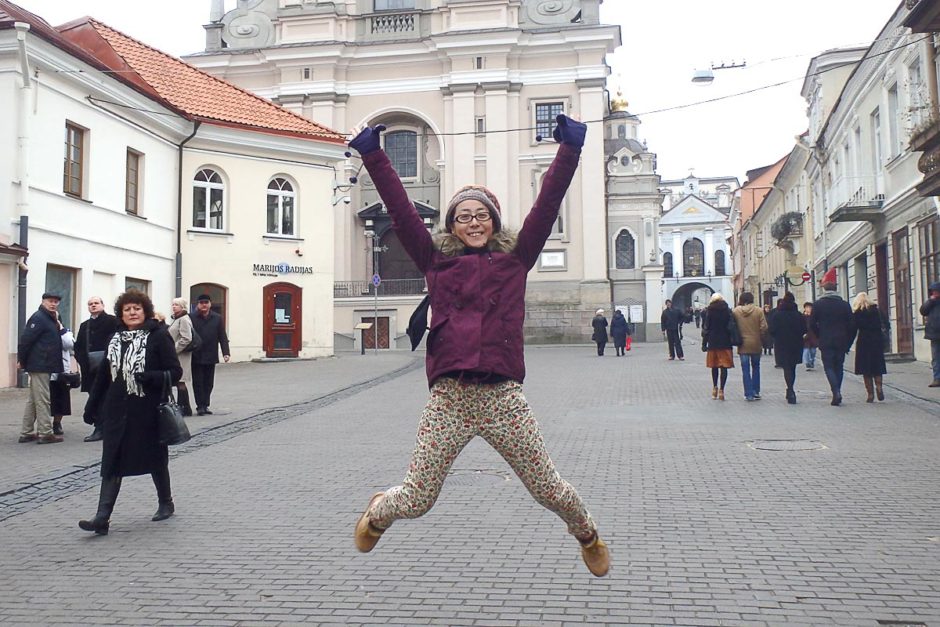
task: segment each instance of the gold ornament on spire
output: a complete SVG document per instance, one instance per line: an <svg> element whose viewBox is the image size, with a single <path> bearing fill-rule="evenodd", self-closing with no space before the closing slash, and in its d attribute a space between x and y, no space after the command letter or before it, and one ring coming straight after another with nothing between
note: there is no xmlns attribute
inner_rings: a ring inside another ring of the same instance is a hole
<svg viewBox="0 0 940 627"><path fill-rule="evenodd" d="M611 105L611 112L623 112L627 111L628 102L623 96L622 91L618 89L616 97L612 100Z"/></svg>

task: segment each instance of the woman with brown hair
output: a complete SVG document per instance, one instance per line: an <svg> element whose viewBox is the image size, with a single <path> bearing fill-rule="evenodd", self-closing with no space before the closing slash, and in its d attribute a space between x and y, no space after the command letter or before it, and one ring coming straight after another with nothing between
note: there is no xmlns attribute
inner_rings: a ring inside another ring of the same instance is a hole
<svg viewBox="0 0 940 627"><path fill-rule="evenodd" d="M729 369L734 367L733 352L733 346L729 326L732 316L730 307L720 293L714 293L711 298L707 307L704 312L704 321L702 329L702 350L706 352L706 367L710 368L713 382L712 399L724 401L725 397L724 391Z"/></svg>
<svg viewBox="0 0 940 627"><path fill-rule="evenodd" d="M790 292L786 292L783 298L778 302L776 312L769 318L769 330L774 342L774 356L776 365L783 369L786 388L786 399L789 404L796 404L795 386L796 368L803 360L804 338L807 332L807 317L798 310L794 295Z"/></svg>
<svg viewBox="0 0 940 627"><path fill-rule="evenodd" d="M85 408L86 423L90 417L102 425L103 437L101 468L102 481L97 512L91 519L78 521L81 529L101 535L107 535L113 510L123 477L150 474L157 490L158 508L151 520L158 521L171 517L175 510L171 493L167 445L158 440L158 405L165 399L164 390L178 382L182 372L169 332L154 317L153 305L147 294L134 290L129 290L119 296L114 305L114 312L119 321L118 329L112 337L105 352L105 359L97 375Z"/></svg>
<svg viewBox="0 0 940 627"><path fill-rule="evenodd" d="M875 302L870 300L866 292L860 292L853 301L852 306L853 315L858 334L856 342L855 374L863 376L867 395L866 402L873 403L876 395L879 401L884 401L884 396L882 383L886 368L884 353L884 334L883 329L887 322L884 318Z"/></svg>

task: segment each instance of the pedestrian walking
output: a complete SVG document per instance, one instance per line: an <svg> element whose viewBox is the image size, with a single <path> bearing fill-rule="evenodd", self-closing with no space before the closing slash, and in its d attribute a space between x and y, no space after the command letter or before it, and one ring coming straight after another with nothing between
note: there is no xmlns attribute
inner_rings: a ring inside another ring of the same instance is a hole
<svg viewBox="0 0 940 627"><path fill-rule="evenodd" d="M786 292L783 298L778 301L777 308L769 322L769 331L774 340L774 356L776 365L782 368L786 387L785 397L789 404L796 404L795 381L797 365L803 362L804 339L807 329L807 318L798 310L794 295L790 292Z"/></svg>
<svg viewBox="0 0 940 627"><path fill-rule="evenodd" d="M201 346L192 352L191 369L196 414L200 416L210 414L211 393L214 387L215 368L219 361L219 352L221 347L223 359L227 364L230 360L230 351L229 342L221 316L212 310L211 297L207 294L200 294L197 299L197 315L191 319L195 331L201 339Z"/></svg>
<svg viewBox="0 0 940 627"><path fill-rule="evenodd" d="M545 245L577 166L587 126L560 114L554 134L560 146L533 207L517 235L502 229L499 200L482 185L460 188L447 205L444 232L435 239L430 235L380 144L381 126L361 130L349 145L358 152L390 215L398 238L427 280L433 313L427 345L426 365L431 394L421 419L412 460L403 484L374 494L355 527L355 544L361 552L369 552L396 519L420 517L432 507L455 458L469 441L479 434L507 461L539 504L556 513L580 543L583 561L594 576L607 574L610 560L607 545L599 538L596 525L575 489L560 476L548 454L538 425L521 389L524 376L523 328L526 278Z"/></svg>
<svg viewBox="0 0 940 627"><path fill-rule="evenodd" d="M607 328L609 323L604 315L604 309L597 309L592 322L593 333L592 334L592 340L596 343L598 356L603 356L605 351L605 347L608 340Z"/></svg>
<svg viewBox="0 0 940 627"><path fill-rule="evenodd" d="M763 306L764 315L768 326L768 332L762 335L762 353L765 355L772 355L774 344L772 334L769 330L771 326L771 321L776 312L772 305L766 302Z"/></svg>
<svg viewBox="0 0 940 627"><path fill-rule="evenodd" d="M57 311L61 297L57 294L48 292L43 294L41 304L37 311L30 316L18 342L17 357L17 368L25 370L29 375L29 390L19 439L19 443L37 442L41 444L62 442L63 438L53 433L50 392L51 374L63 372L62 357L62 342L61 337L65 331L58 318Z"/></svg>
<svg viewBox="0 0 940 627"><path fill-rule="evenodd" d="M702 312L700 308L696 308L693 313L696 328L700 328L701 324Z"/></svg>
<svg viewBox="0 0 940 627"><path fill-rule="evenodd" d="M97 512L92 518L79 521L80 528L101 535L107 535L114 506L121 487L123 477L150 474L157 491L158 505L153 521L165 520L175 513L168 467L168 447L158 440L158 405L165 400L164 390L179 380L182 373L170 335L154 317L153 305L148 296L136 290L128 290L116 299L114 310L121 324L112 337L106 350L106 356L85 406L85 414L93 415L102 426L103 440L100 475L102 479Z"/></svg>
<svg viewBox="0 0 940 627"><path fill-rule="evenodd" d="M735 318L741 336L742 342L738 349L739 358L741 363L745 400L750 401L761 400L761 381L760 366L764 340L768 333L768 325L764 312L754 305L754 295L749 292L743 292L739 299L739 305L733 309L732 313Z"/></svg>
<svg viewBox="0 0 940 627"><path fill-rule="evenodd" d="M50 411L53 420L52 424L53 434L59 436L63 436L62 420L64 416L71 415L71 403L72 359L75 341L70 329L64 327L64 333L60 336L62 343L61 357L63 369L61 373L51 373L50 378Z"/></svg>
<svg viewBox="0 0 940 627"><path fill-rule="evenodd" d="M928 387L940 387L940 282L936 282L929 285L928 292L929 296L920 308L920 314L925 317L925 339L929 340L931 345L932 366L933 378Z"/></svg>
<svg viewBox="0 0 940 627"><path fill-rule="evenodd" d="M725 389L729 369L734 367L733 354L733 346L729 326L732 315L730 308L721 293L714 293L710 299L709 304L704 312L702 330L702 350L706 352L706 367L710 368L713 384L712 399L725 401Z"/></svg>
<svg viewBox="0 0 940 627"><path fill-rule="evenodd" d="M879 401L884 401L883 376L886 372L884 345L884 331L887 321L875 302L869 298L867 292L860 292L853 301L852 308L857 335L855 346L855 374L863 376L867 395L866 402L873 403L876 396Z"/></svg>
<svg viewBox="0 0 940 627"><path fill-rule="evenodd" d="M192 321L188 312L188 302L182 298L174 298L171 303L172 321L168 328L170 335L174 342L176 353L182 369L182 375L176 387L178 401L184 416L193 416L188 389L191 385L191 353L196 347L194 340L194 330Z"/></svg>
<svg viewBox="0 0 940 627"><path fill-rule="evenodd" d="M627 349L628 341L630 334L630 325L620 310L615 310L610 325L611 335L618 356L624 356Z"/></svg>
<svg viewBox="0 0 940 627"><path fill-rule="evenodd" d="M106 312L103 299L98 296L93 296L86 301L90 317L80 325L74 348L75 358L79 365L81 373L81 392L90 392L98 368L104 359L105 351L112 335L116 331L119 322L116 317ZM99 425L95 424L92 433L84 438L85 443L99 441L103 438Z"/></svg>
<svg viewBox="0 0 940 627"><path fill-rule="evenodd" d="M815 363L818 344L818 339L810 324L810 320L812 315L813 303L806 301L803 305L803 313L806 325L806 334L803 341L803 361L807 371L813 371L815 367Z"/></svg>
<svg viewBox="0 0 940 627"><path fill-rule="evenodd" d="M661 328L668 343L669 356L669 360L674 360L677 356L680 360L684 360L684 354L681 342L680 329L684 316L683 312L680 309L672 307L672 300L666 300L664 309L661 315Z"/></svg>
<svg viewBox="0 0 940 627"><path fill-rule="evenodd" d="M810 327L818 339L819 347L824 369L832 394L831 406L840 406L842 401L841 389L844 373L844 360L855 339L856 332L854 316L850 305L836 293L837 285L836 268L831 268L824 275L820 283L824 294L814 302L810 322Z"/></svg>

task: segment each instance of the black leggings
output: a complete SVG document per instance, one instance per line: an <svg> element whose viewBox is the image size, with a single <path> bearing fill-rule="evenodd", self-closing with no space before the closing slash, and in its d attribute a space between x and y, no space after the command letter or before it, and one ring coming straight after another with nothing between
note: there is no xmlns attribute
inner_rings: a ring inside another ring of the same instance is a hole
<svg viewBox="0 0 940 627"><path fill-rule="evenodd" d="M711 371L713 383L713 387L719 387L719 371L720 373L720 389L724 390L728 375L728 369L724 368L712 367Z"/></svg>
<svg viewBox="0 0 940 627"><path fill-rule="evenodd" d="M788 391L793 389L795 383L796 369L796 364L792 365L783 365L782 367L786 385Z"/></svg>

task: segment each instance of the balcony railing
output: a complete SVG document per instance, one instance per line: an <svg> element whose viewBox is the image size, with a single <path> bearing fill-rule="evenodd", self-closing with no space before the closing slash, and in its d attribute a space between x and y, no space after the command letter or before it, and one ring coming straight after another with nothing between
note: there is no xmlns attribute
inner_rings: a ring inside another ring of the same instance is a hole
<svg viewBox="0 0 940 627"><path fill-rule="evenodd" d="M879 191L877 179L873 176L864 177L843 177L835 181L829 192L829 205L832 209L831 220L836 221L873 221L880 217L885 198L884 193Z"/></svg>
<svg viewBox="0 0 940 627"><path fill-rule="evenodd" d="M334 283L334 298L348 298L371 297L404 296L421 295L427 292L425 279L383 280L377 288L371 281L342 281Z"/></svg>

